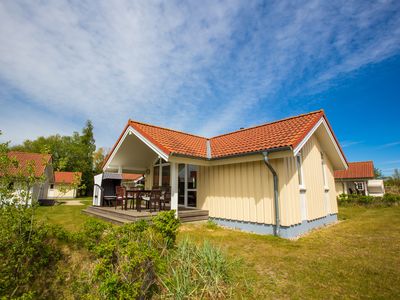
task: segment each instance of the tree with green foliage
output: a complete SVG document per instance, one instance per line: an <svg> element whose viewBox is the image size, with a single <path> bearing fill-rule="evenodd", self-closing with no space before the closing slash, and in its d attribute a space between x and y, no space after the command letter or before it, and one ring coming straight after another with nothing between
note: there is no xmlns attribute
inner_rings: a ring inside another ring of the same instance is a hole
<svg viewBox="0 0 400 300"><path fill-rule="evenodd" d="M400 182L400 173L399 169L395 168L397 169L394 169L394 174L393 172L392 178L395 180L399 180Z"/></svg>
<svg viewBox="0 0 400 300"><path fill-rule="evenodd" d="M93 154L94 173L94 174L98 174L102 173L102 169L105 157L106 157L106 149L102 147L99 147Z"/></svg>
<svg viewBox="0 0 400 300"><path fill-rule="evenodd" d="M93 190L94 178L93 179L94 174L93 170L94 166L93 161L93 154L96 150L92 121L88 120L85 127L83 128L81 137L80 138L80 142L82 154L81 168L82 176L82 181L86 187L86 196Z"/></svg>
<svg viewBox="0 0 400 300"><path fill-rule="evenodd" d="M374 178L378 179L382 179L384 177L382 171L378 168L374 167Z"/></svg>

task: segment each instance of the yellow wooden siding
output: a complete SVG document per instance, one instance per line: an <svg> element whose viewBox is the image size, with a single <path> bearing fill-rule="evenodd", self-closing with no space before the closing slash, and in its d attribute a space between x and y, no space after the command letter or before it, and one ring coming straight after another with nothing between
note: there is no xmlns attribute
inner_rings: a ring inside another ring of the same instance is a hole
<svg viewBox="0 0 400 300"><path fill-rule="evenodd" d="M198 195L198 207L209 210L210 217L213 217L252 222L270 224L274 224L275 220L273 196L273 178L263 161L215 166L211 167L199 166ZM280 195L281 224L285 226L300 223L300 208L297 175L294 158L273 159L272 163L278 174Z"/></svg>
<svg viewBox="0 0 400 300"><path fill-rule="evenodd" d="M333 214L338 212L338 209L336 195L337 197L334 175L334 171L333 166L329 159L329 157L325 157L326 169L326 173L329 190L330 209L329 213Z"/></svg>
<svg viewBox="0 0 400 300"><path fill-rule="evenodd" d="M303 163L304 183L306 187L307 219L311 220L325 216L327 213L324 200L325 196L321 156L321 148L318 139L314 136L312 136L302 149ZM327 182L329 189L329 204L328 208L330 213L337 213L337 207L335 187L332 164L330 163L329 158L325 154L325 170Z"/></svg>

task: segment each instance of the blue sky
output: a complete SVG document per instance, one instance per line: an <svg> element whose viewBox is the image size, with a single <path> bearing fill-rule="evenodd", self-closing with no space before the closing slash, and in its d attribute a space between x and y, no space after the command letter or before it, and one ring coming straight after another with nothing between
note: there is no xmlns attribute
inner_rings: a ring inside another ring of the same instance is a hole
<svg viewBox="0 0 400 300"><path fill-rule="evenodd" d="M129 118L209 136L322 108L325 110L335 132L342 144L349 161L371 160L387 174L400 167L400 133L399 126L400 98L400 1L299 1L295 2L271 1L233 1L57 1L53 3L42 1L0 1L0 128L4 133L1 139L19 143L25 139L57 133L67 134L82 128L86 119L91 119L95 126L95 136L98 146L111 147Z"/></svg>

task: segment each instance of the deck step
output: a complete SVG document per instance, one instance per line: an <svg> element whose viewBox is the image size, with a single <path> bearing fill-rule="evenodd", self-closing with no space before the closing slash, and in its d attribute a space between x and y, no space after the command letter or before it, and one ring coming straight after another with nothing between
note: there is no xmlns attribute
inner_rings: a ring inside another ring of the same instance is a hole
<svg viewBox="0 0 400 300"><path fill-rule="evenodd" d="M206 210L187 210L183 211L178 211L179 218L180 217L199 216L208 216L209 212Z"/></svg>
<svg viewBox="0 0 400 300"><path fill-rule="evenodd" d="M107 215L112 216L114 216L118 218L125 219L129 221L135 221L139 219L150 219L151 217L156 215L156 212L155 214L146 216L147 215L140 216L140 217L127 214L127 213L116 210L105 210L98 207L91 206L86 209L94 213L98 213Z"/></svg>
<svg viewBox="0 0 400 300"><path fill-rule="evenodd" d="M121 225L132 222L126 219L116 217L109 214L104 214L99 212L95 212L91 210L87 209L83 209L85 210L82 210L83 213L91 216L94 217L110 222L117 225Z"/></svg>
<svg viewBox="0 0 400 300"><path fill-rule="evenodd" d="M157 215L157 211L151 214L135 215L128 214L130 212L124 211L111 209L107 209L100 207L90 206L85 209L82 212L89 215L111 222L115 224L120 225L127 223L133 222L144 219L147 220L151 219L153 216ZM179 219L182 223L199 221L208 220L209 212L206 210L193 209L189 210L182 210L178 212Z"/></svg>
<svg viewBox="0 0 400 300"><path fill-rule="evenodd" d="M203 221L208 220L208 215L206 216L195 216L183 218L180 217L180 219L181 223L194 222L199 221Z"/></svg>

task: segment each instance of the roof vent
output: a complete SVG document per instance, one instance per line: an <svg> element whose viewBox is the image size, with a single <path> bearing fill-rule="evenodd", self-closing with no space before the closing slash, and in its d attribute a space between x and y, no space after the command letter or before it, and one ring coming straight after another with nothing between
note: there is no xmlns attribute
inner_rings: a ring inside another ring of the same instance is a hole
<svg viewBox="0 0 400 300"><path fill-rule="evenodd" d="M240 127L240 130L246 129L244 127Z"/></svg>

